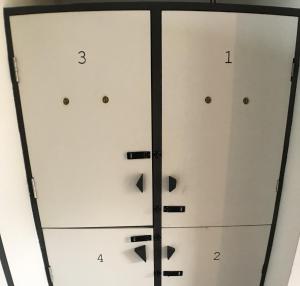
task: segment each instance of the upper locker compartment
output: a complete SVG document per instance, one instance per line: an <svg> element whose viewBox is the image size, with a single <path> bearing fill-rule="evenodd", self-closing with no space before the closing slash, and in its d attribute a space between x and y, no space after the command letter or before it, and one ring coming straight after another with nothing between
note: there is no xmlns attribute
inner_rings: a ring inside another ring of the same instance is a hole
<svg viewBox="0 0 300 286"><path fill-rule="evenodd" d="M144 151L151 151L151 87L150 52L150 15L148 11L99 11L97 12L82 12L52 13L16 16L11 17L11 22L14 52L18 67L20 96L31 167L37 193L37 200L43 227L120 226L152 225L152 180L151 159L127 160L127 152Z"/></svg>
<svg viewBox="0 0 300 286"><path fill-rule="evenodd" d="M297 30L297 18L293 17L213 12L183 12L165 11L162 16L163 90L162 138L163 166L163 226L208 226L270 224L272 220L284 141L291 83L291 77ZM182 206L173 210L167 206ZM167 211L180 211L175 214Z"/></svg>

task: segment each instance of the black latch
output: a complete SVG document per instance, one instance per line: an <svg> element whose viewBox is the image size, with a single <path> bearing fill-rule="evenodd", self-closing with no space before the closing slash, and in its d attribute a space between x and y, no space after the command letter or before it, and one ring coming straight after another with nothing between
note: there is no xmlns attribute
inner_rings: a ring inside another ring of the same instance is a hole
<svg viewBox="0 0 300 286"><path fill-rule="evenodd" d="M169 176L169 192L171 192L176 188L177 182L176 178L175 178L171 176Z"/></svg>
<svg viewBox="0 0 300 286"><path fill-rule="evenodd" d="M185 206L164 206L164 212L185 212Z"/></svg>
<svg viewBox="0 0 300 286"><path fill-rule="evenodd" d="M140 176L136 184L137 188L143 193L144 189L144 178L143 174L141 175Z"/></svg>
<svg viewBox="0 0 300 286"><path fill-rule="evenodd" d="M134 249L137 255L145 262L147 261L146 248L146 246L144 245L139 247L138 247Z"/></svg>
<svg viewBox="0 0 300 286"><path fill-rule="evenodd" d="M168 260L172 257L175 252L175 248L170 246L167 246L167 258Z"/></svg>
<svg viewBox="0 0 300 286"><path fill-rule="evenodd" d="M146 241L150 241L152 240L152 236L150 235L144 235L140 236L132 236L131 238L131 242L139 242Z"/></svg>
<svg viewBox="0 0 300 286"><path fill-rule="evenodd" d="M150 151L137 151L135 152L127 152L127 158L128 160L139 159L149 159L151 158L151 154Z"/></svg>
<svg viewBox="0 0 300 286"><path fill-rule="evenodd" d="M167 277L174 276L183 276L183 271L163 271L163 276L169 276Z"/></svg>

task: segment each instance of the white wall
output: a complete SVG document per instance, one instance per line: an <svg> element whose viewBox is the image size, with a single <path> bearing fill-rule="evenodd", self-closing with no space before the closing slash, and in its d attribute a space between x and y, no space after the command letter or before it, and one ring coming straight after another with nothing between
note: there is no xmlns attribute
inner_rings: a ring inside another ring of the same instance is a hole
<svg viewBox="0 0 300 286"><path fill-rule="evenodd" d="M298 244L297 252L293 266L292 272L290 278L288 286L299 286L300 284L300 240Z"/></svg>
<svg viewBox="0 0 300 286"><path fill-rule="evenodd" d="M0 130L0 230L6 250L13 278L16 286L30 285L35 286L47 286L41 255L33 221L31 208L30 204L19 136L7 61L6 46L3 19L1 15L0 23ZM296 102L296 110L289 156L282 200L275 241L266 282L266 286L286 286L290 275L300 231L300 188L297 180L300 167L300 91ZM65 1L55 0L51 1L39 0L33 1L0 0L0 9L4 6L30 5L51 3L74 2L81 2L74 0ZM221 1L217 2L233 2L300 7L300 1L249 1ZM296 258L289 286L300 285L300 247Z"/></svg>

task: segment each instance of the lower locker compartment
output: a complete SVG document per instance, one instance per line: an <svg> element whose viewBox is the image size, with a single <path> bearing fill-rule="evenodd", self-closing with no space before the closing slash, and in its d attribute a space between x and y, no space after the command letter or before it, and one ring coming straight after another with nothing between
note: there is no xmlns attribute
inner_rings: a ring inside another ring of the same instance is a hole
<svg viewBox="0 0 300 286"><path fill-rule="evenodd" d="M54 286L97 286L101 285L110 286L132 286L137 285L150 286L154 286L153 267L153 233L151 228L127 228L125 229L45 229L44 233L48 256L52 274Z"/></svg>
<svg viewBox="0 0 300 286"><path fill-rule="evenodd" d="M162 263L163 276L162 285L165 286L259 286L268 240L270 226L260 226L246 227L220 227L198 228L163 228L162 233L163 256ZM176 276L169 276L170 274Z"/></svg>

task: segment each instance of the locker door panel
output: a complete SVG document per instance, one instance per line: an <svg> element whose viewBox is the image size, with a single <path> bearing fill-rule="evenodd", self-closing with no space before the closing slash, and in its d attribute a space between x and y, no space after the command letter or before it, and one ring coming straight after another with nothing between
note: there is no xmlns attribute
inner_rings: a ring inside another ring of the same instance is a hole
<svg viewBox="0 0 300 286"><path fill-rule="evenodd" d="M44 230L46 244L53 278L53 282L55 286L78 286L87 285L91 286L104 285L109 286L122 285L126 286L137 285L153 286L153 240L133 243L130 240L131 236L148 235L152 235L152 229L140 229L58 229L50 229ZM147 258L145 263L137 254L133 249L145 245Z"/></svg>
<svg viewBox="0 0 300 286"><path fill-rule="evenodd" d="M270 228L269 226L263 226L261 227L243 227L221 228L173 228L163 229L163 258L162 265L163 271L183 271L183 275L179 276L169 277L163 276L163 286L182 286L186 285L193 286L201 285L212 286L232 286L239 285L250 286L259 285ZM168 261L166 256L166 246L171 246L175 248L175 252Z"/></svg>
<svg viewBox="0 0 300 286"><path fill-rule="evenodd" d="M206 226L270 224L272 219L281 162L291 83L290 79L296 39L297 19L292 17L211 12L174 12L163 12L162 20L163 70L163 132L162 136L163 166L163 205L186 206L184 213L163 213L163 226ZM177 180L176 188L169 192L169 175Z"/></svg>
<svg viewBox="0 0 300 286"><path fill-rule="evenodd" d="M43 227L118 226L152 225L152 180L151 159L137 160L127 160L126 153L132 151L151 151L150 28L149 11L105 11L103 12L83 12L55 13L15 16L11 18L14 51L19 70L19 87L30 160L38 197L38 204ZM137 188L136 183L143 173L144 189L143 193Z"/></svg>

